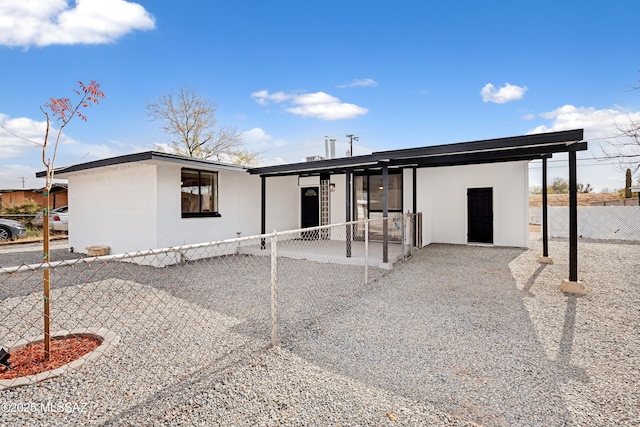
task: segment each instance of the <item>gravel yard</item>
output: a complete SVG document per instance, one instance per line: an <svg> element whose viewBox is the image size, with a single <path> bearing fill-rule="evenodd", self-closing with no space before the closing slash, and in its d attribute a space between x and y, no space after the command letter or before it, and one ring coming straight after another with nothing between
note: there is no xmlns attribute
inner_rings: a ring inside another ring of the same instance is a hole
<svg viewBox="0 0 640 427"><path fill-rule="evenodd" d="M255 309L259 319L268 317L268 290L255 293L255 285L235 286L231 294L222 296L222 290L241 282L232 275L233 264L215 265L215 275L226 278L218 288L205 287L205 274L181 280L179 290L166 281L157 282L147 269L128 268L129 277L115 279L99 274L93 282L55 288L54 300L67 299L65 310L52 320L66 326L70 318L77 322L107 324L122 337L115 350L82 369L36 385L2 391L1 402L25 403L62 402L87 404L82 413L0 412L1 425L157 425L436 425L544 426L640 425L640 263L640 245L581 241L579 245L579 276L589 293L580 297L561 294L559 284L568 274L568 243L559 239L549 242L553 266L537 263L541 250L540 234L532 233L531 250L433 244L387 274L376 272L378 280L364 287L343 283L354 267L338 266L311 274L316 262L284 260L280 306L284 314L299 321L288 324L281 347L269 348L265 325L248 325L245 308ZM2 319L12 316L32 327L35 335L39 327L38 312L16 307L35 307L41 298L35 293L25 297L9 297L0 303ZM315 304L322 294L312 286L321 273L338 303ZM268 276L264 256L250 265L261 268L255 277ZM165 269L173 277L185 275L183 269ZM0 265L6 266L7 256L6 251L0 248ZM307 272L295 279L294 271ZM220 307L214 301L227 298Z"/></svg>

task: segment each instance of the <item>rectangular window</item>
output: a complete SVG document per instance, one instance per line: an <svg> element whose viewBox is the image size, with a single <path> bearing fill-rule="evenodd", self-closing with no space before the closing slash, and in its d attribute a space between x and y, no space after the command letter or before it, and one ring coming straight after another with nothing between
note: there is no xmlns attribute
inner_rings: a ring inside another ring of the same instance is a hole
<svg viewBox="0 0 640 427"><path fill-rule="evenodd" d="M196 217L219 217L218 206L218 176L217 172L202 171L186 169L182 169L181 176L181 209L183 218Z"/></svg>

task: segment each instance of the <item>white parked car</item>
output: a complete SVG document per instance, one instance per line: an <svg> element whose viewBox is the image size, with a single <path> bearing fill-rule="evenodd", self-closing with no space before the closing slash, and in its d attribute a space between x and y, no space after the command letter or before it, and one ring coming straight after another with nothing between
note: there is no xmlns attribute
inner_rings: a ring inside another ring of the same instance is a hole
<svg viewBox="0 0 640 427"><path fill-rule="evenodd" d="M63 206L58 208L52 209L49 212L49 229L53 229L54 216L62 214L67 215L68 210L68 206ZM30 220L32 224L38 227L43 227L43 215L42 210L36 213L35 219Z"/></svg>
<svg viewBox="0 0 640 427"><path fill-rule="evenodd" d="M52 230L57 231L61 231L68 232L68 211L63 213L61 212L55 213L50 216L50 225Z"/></svg>

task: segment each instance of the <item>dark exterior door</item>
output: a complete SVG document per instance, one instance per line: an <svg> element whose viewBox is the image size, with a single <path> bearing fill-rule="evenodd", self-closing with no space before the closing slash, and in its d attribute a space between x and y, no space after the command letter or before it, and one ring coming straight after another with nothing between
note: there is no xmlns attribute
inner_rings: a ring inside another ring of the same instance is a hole
<svg viewBox="0 0 640 427"><path fill-rule="evenodd" d="M308 187L304 188L301 188L301 228L316 227L320 225L319 216L319 193L317 187ZM318 230L311 232L303 233L303 238L317 238L318 234Z"/></svg>
<svg viewBox="0 0 640 427"><path fill-rule="evenodd" d="M492 188L474 188L468 190L468 242L479 243L493 243L493 221L492 198Z"/></svg>

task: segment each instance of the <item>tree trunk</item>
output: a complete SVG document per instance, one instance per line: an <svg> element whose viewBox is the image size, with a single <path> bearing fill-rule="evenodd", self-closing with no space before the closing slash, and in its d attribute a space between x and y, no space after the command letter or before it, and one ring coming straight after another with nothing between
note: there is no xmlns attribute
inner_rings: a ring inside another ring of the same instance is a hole
<svg viewBox="0 0 640 427"><path fill-rule="evenodd" d="M43 315L44 321L44 355L45 361L50 361L50 344L51 340L50 329L50 271L48 267L44 267L44 277L43 291L44 297L44 311ZM44 263L50 263L49 246L50 235L49 230L49 205L50 207L49 191L45 190L43 194L45 203L45 206L43 212L43 250L44 254L43 259Z"/></svg>

